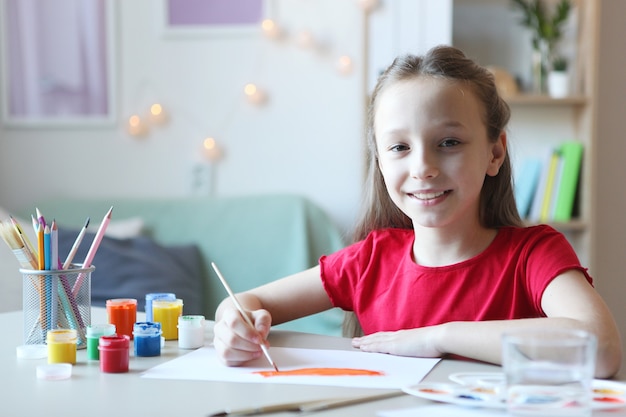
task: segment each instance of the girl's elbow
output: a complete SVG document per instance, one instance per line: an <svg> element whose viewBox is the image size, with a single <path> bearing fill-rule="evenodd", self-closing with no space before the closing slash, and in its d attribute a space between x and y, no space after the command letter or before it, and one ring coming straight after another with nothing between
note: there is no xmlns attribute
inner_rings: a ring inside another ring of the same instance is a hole
<svg viewBox="0 0 626 417"><path fill-rule="evenodd" d="M608 341L605 343L599 343L598 347L596 365L595 377L600 378L613 378L620 370L622 359L621 343L618 337L618 341Z"/></svg>

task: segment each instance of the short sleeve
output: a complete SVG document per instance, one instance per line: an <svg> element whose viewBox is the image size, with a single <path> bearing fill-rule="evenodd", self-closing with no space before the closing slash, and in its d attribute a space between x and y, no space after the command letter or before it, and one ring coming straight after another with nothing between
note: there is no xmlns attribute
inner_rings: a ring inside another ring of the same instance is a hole
<svg viewBox="0 0 626 417"><path fill-rule="evenodd" d="M536 233L532 234L526 246L526 274L527 290L531 295L537 309L541 311L541 299L546 288L553 279L565 272L569 270L578 270L582 272L589 283L593 286L593 281L586 268L582 267L580 262L573 248L563 234L548 226L542 226L537 228Z"/></svg>

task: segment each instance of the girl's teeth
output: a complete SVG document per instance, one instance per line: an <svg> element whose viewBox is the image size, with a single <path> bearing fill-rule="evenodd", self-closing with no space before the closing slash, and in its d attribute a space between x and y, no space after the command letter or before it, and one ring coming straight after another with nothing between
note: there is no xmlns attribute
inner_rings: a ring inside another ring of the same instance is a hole
<svg viewBox="0 0 626 417"><path fill-rule="evenodd" d="M444 194L446 192L439 192L437 193L420 193L414 194L415 197L421 200L428 200L436 198Z"/></svg>

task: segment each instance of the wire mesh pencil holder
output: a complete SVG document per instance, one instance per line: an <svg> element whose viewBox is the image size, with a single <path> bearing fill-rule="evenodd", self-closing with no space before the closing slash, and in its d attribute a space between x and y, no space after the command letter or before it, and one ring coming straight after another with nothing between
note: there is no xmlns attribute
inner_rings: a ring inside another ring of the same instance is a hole
<svg viewBox="0 0 626 417"><path fill-rule="evenodd" d="M86 348L86 327L91 324L91 274L95 269L94 265L83 269L81 265L73 265L65 270L41 270L19 269L23 276L23 334L24 345L45 344L48 330L57 329L76 329L78 338L77 348Z"/></svg>

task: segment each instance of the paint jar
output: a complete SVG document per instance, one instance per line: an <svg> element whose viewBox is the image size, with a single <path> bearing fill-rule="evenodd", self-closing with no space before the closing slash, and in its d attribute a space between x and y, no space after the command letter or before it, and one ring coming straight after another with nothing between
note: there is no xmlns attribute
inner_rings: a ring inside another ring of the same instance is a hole
<svg viewBox="0 0 626 417"><path fill-rule="evenodd" d="M137 299L110 299L106 301L106 307L108 319L108 322L115 325L116 333L120 335L127 335L132 341L133 335L133 327L136 320Z"/></svg>
<svg viewBox="0 0 626 417"><path fill-rule="evenodd" d="M86 330L87 348L87 358L90 360L99 360L99 352L98 348L99 342L99 338L102 336L108 336L112 335L116 333L115 324L96 324L87 326Z"/></svg>
<svg viewBox="0 0 626 417"><path fill-rule="evenodd" d="M77 331L74 329L56 329L54 330L49 330L46 337L48 349L48 364L61 363L76 364L77 340Z"/></svg>
<svg viewBox="0 0 626 417"><path fill-rule="evenodd" d="M162 333L165 340L174 340L178 339L178 317L182 315L183 306L183 302L180 298L172 301L164 300L153 300L153 321L161 323Z"/></svg>
<svg viewBox="0 0 626 417"><path fill-rule="evenodd" d="M100 361L100 368L102 372L109 373L121 373L128 372L129 368L129 361L130 351L129 353L130 338L126 335L119 335L104 336L100 337L99 341Z"/></svg>
<svg viewBox="0 0 626 417"><path fill-rule="evenodd" d="M182 349L195 349L204 346L204 329L205 317L201 315L185 315L178 318L178 346Z"/></svg>
<svg viewBox="0 0 626 417"><path fill-rule="evenodd" d="M152 302L155 300L167 300L171 301L176 300L176 295L173 293L150 293L145 295L145 306L144 310L146 315L146 322L153 322Z"/></svg>
<svg viewBox="0 0 626 417"><path fill-rule="evenodd" d="M162 332L160 323L156 322L138 322L134 324L134 355L140 357L146 357L159 356L161 353L161 336Z"/></svg>

